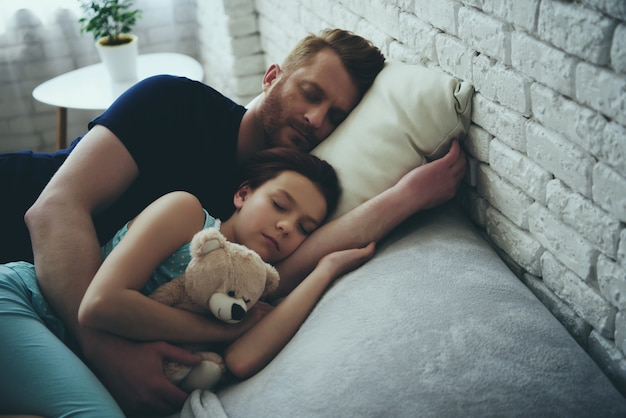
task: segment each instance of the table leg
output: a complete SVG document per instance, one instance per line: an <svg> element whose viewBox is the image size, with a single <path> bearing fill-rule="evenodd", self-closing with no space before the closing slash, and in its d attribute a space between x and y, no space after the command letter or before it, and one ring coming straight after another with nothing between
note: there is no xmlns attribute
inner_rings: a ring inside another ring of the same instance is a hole
<svg viewBox="0 0 626 418"><path fill-rule="evenodd" d="M67 147L67 108L63 107L57 107L57 126L56 145L57 149L63 149Z"/></svg>

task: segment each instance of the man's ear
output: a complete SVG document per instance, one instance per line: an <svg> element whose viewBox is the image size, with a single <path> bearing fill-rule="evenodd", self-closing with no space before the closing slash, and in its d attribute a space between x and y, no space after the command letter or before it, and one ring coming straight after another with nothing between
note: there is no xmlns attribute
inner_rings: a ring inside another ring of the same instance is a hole
<svg viewBox="0 0 626 418"><path fill-rule="evenodd" d="M243 203L247 198L251 189L248 183L244 181L239 187L234 196L233 201L234 205L236 209L240 209L243 205Z"/></svg>
<svg viewBox="0 0 626 418"><path fill-rule="evenodd" d="M262 83L263 91L266 92L271 86L274 82L280 78L282 71L278 64L271 64L268 68L263 78Z"/></svg>

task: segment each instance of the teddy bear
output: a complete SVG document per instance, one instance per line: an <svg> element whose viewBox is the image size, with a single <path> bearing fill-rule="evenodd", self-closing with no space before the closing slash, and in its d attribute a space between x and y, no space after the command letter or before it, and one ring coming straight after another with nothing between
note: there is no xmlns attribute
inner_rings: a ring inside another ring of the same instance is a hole
<svg viewBox="0 0 626 418"><path fill-rule="evenodd" d="M151 298L168 305L200 314L209 314L222 321L233 324L242 320L249 309L263 296L277 288L279 280L279 275L275 268L262 260L256 252L242 245L230 242L215 228L210 227L195 234L190 244L191 260L182 275L158 288L151 294ZM191 367L171 362L165 364L165 375L173 382L183 389L189 392L195 389L212 389L219 380L225 371L225 365L220 355L195 345L184 347L200 353L204 360L198 365Z"/></svg>

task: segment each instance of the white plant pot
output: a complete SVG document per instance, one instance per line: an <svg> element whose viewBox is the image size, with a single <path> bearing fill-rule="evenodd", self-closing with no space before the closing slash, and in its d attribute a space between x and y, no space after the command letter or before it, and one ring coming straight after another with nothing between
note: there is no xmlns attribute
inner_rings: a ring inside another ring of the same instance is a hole
<svg viewBox="0 0 626 418"><path fill-rule="evenodd" d="M96 48L101 59L110 77L112 82L121 82L136 81L138 77L137 68L138 44L138 38L134 35L124 35L132 38L132 41L126 44L111 46L101 44L102 39L96 41Z"/></svg>

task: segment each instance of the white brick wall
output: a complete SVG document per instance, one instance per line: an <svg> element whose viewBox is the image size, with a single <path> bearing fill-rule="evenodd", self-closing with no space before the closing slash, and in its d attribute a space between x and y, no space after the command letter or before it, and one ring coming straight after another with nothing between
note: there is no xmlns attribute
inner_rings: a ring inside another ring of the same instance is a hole
<svg viewBox="0 0 626 418"><path fill-rule="evenodd" d="M258 22L253 0L202 0L198 2L198 11L197 18L199 25L200 55L205 69L207 83L237 102L245 105L261 91L261 81L265 70L264 57L262 52L258 26Z"/></svg>
<svg viewBox="0 0 626 418"><path fill-rule="evenodd" d="M566 3L554 1L542 1L540 5L539 18L537 34L540 38L550 43L561 50L594 64L603 65L608 64L612 35L618 21L588 8L580 4ZM564 28L571 28L571 30L564 30Z"/></svg>
<svg viewBox="0 0 626 418"><path fill-rule="evenodd" d="M469 171L459 197L471 217L500 250L505 260L626 394L626 228L626 3L622 0L443 0L301 1L256 0L262 43L267 63L280 62L291 46L306 32L315 32L325 27L343 27L371 39L388 57L436 68L473 83L476 87L472 123L464 145L470 157Z"/></svg>

